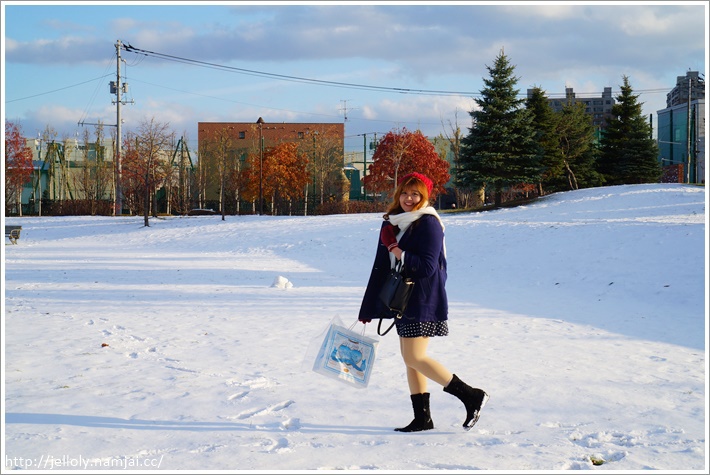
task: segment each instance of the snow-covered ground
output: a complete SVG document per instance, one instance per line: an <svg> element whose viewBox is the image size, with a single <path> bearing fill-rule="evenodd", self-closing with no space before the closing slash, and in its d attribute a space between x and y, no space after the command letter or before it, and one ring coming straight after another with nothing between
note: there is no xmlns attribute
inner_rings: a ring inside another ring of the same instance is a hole
<svg viewBox="0 0 710 475"><path fill-rule="evenodd" d="M354 323L377 245L380 214L307 217L212 216L154 219L144 228L142 217L7 217L6 223L24 226L18 245L4 245L3 395L4 399L4 469L86 469L295 471L600 470L655 470L707 473L707 273L706 192L701 187L656 184L597 188L550 195L528 206L477 213L443 214L449 263L450 336L431 340L429 353L470 384L483 388L492 396L477 425L468 433L461 428L465 412L459 401L430 382L435 430L417 433L393 432L413 418L395 331L381 338L369 387L361 390L309 370L308 349L336 315L347 324ZM365 334L377 336L372 323Z"/></svg>

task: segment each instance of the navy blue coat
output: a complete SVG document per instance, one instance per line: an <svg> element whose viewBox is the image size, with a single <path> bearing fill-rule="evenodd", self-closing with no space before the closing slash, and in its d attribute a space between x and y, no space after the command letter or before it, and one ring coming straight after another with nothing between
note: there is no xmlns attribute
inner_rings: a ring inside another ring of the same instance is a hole
<svg viewBox="0 0 710 475"><path fill-rule="evenodd" d="M440 223L436 216L424 215L409 226L399 242L399 247L404 253L404 274L415 282L411 297L402 319L397 323L426 322L444 321L448 319L448 302L445 286L447 278L447 263L444 253L443 240L444 234ZM389 252L385 246L380 242L378 233L378 244L374 263L361 306L358 319L362 321L371 320L391 313L379 300L379 291L391 267ZM382 226L388 225L384 221Z"/></svg>

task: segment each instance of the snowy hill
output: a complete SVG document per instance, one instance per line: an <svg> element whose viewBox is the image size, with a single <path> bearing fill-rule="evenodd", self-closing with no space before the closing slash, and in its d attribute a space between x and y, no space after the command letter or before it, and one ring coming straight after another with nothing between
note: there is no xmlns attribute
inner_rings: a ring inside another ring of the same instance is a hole
<svg viewBox="0 0 710 475"><path fill-rule="evenodd" d="M430 353L466 381L484 389L492 396L478 424L468 433L460 428L465 412L460 402L430 382L435 430L410 434L392 431L413 418L396 333L381 338L370 386L359 390L310 371L307 350L336 315L347 324L354 323L377 245L380 214L307 217L203 216L154 219L144 228L142 217L12 217L5 222L24 226L18 245L4 245L4 469L106 469L323 471L556 470L671 470L707 472L707 318L706 193L703 187L658 184L597 188L550 195L528 206L477 213L444 214L449 272L450 336L431 340ZM366 335L376 336L374 325L367 325Z"/></svg>

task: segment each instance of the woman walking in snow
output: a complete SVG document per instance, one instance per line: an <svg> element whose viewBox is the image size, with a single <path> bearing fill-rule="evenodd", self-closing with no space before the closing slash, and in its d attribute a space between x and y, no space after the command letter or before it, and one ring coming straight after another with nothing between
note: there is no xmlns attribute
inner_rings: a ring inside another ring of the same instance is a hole
<svg viewBox="0 0 710 475"><path fill-rule="evenodd" d="M393 200L384 216L374 263L358 317L364 324L390 311L380 302L379 292L391 267L399 260L403 263L404 274L415 282L408 305L401 319L396 319L396 329L400 339L400 349L405 365L414 418L409 425L394 430L404 432L412 432L433 429L434 425L430 411L430 394L427 390L427 379L442 385L444 391L458 397L463 403L467 413L463 426L468 430L477 422L481 410L489 398L487 393L480 389L470 387L437 361L426 355L430 337L448 335L448 302L445 287L447 276L447 265L444 238L444 226L437 212L429 203L434 184L426 175L414 172L403 177L394 193Z"/></svg>

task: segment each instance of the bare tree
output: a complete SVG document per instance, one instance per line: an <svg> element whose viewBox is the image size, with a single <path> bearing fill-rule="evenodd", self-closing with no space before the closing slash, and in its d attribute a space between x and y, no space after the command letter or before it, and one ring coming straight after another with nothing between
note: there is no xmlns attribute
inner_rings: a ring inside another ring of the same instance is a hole
<svg viewBox="0 0 710 475"><path fill-rule="evenodd" d="M300 150L305 156L309 157L308 172L313 179L314 192L318 197L321 204L325 202L325 197L339 194L341 189L340 178L340 171L343 165L343 150L342 143L335 128L326 126L321 129L312 132L310 143L304 141Z"/></svg>
<svg viewBox="0 0 710 475"><path fill-rule="evenodd" d="M136 138L137 146L136 146L138 158L142 163L143 167L144 217L144 226L149 227L149 217L151 206L151 195L155 196L155 192L159 186L163 181L164 176L160 175L159 167L161 159L164 161L168 158L166 152L169 148L172 133L169 129L169 123L160 123L153 118L148 121L146 120L142 121L139 127L139 132ZM157 216L157 211L153 202L153 215Z"/></svg>
<svg viewBox="0 0 710 475"><path fill-rule="evenodd" d="M219 201L221 213L221 219L225 221L226 207L226 195L227 179L230 172L229 161L229 156L234 154L232 151L233 147L231 134L227 127L219 130L214 144L214 157L216 158L217 170L219 181Z"/></svg>
<svg viewBox="0 0 710 475"><path fill-rule="evenodd" d="M455 174L460 165L461 140L463 136L458 121L458 109L456 109L454 115L455 119L453 123L449 120L447 125L451 133L447 133L446 125L442 123L444 131L444 136L449 143L451 152L453 157L452 169ZM485 202L485 186L474 190L456 185L454 188L457 206L461 208L466 208L480 206ZM454 183L456 184L456 180L454 176Z"/></svg>
<svg viewBox="0 0 710 475"><path fill-rule="evenodd" d="M89 131L85 130L82 138L83 144L79 147L82 160L81 167L77 174L73 176L75 188L86 204L86 211L93 215L97 214L100 202L109 198L112 181L112 173L111 164L105 161L105 152L103 127L100 123L95 129L95 141L91 143Z"/></svg>
<svg viewBox="0 0 710 475"><path fill-rule="evenodd" d="M203 148L200 162L211 163L214 168L210 170L201 170L200 174L204 173L208 178L208 182L217 183L218 187L219 205L223 221L225 219L226 209L226 199L228 191L228 183L233 167L229 165L235 158L236 153L234 149L232 134L232 126L226 126L215 131L214 134L205 141L205 147Z"/></svg>

